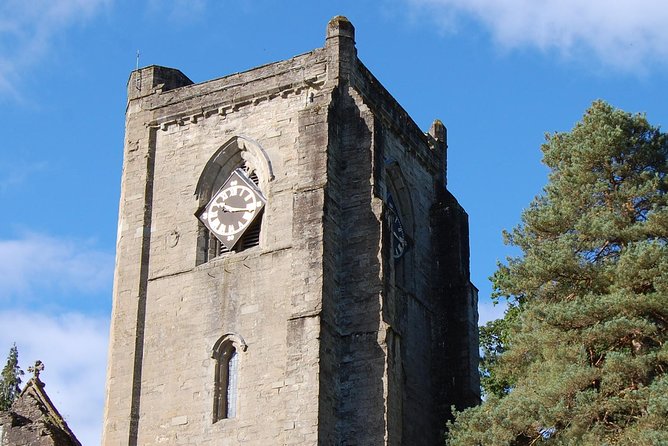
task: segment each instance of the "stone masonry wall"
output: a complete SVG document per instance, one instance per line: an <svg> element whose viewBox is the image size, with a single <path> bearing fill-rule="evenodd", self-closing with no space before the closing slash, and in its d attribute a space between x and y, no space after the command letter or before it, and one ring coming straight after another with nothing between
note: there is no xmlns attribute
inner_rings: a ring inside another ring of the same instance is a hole
<svg viewBox="0 0 668 446"><path fill-rule="evenodd" d="M312 153L300 153L299 111L307 107L325 75L321 52L314 52L295 59L215 81L173 90L165 89L132 99L128 107L126 153L119 230L118 255L104 444L116 444L308 444L317 440L317 373L319 320L317 313L306 319L305 314L318 307L321 275L312 260L320 257L311 242L306 257L293 250L293 222L302 226L298 233L314 231L314 241L321 237L322 206L310 186L314 181L323 182L313 167ZM239 134L258 142L271 158L274 177L263 191L269 200L264 216L261 246L195 267L198 224L194 216L198 206L194 191L203 167L214 152L230 138ZM249 347L240 356L238 417L212 423L214 361L210 351L218 338L229 331L242 335ZM156 66L136 72L144 90ZM293 220L293 206L303 218L311 211L316 218ZM131 98L138 82L131 78L129 89ZM294 276L294 286L281 288L277 283L289 283ZM133 401L127 401L133 385L136 389ZM300 82L293 81L297 70ZM141 325L142 336L135 335ZM135 427L128 420L137 419ZM142 342L129 342L134 337Z"/></svg>
<svg viewBox="0 0 668 446"><path fill-rule="evenodd" d="M128 85L128 100L103 445L115 445L399 445L414 446L439 444L449 404L468 404L475 399L477 344L473 289L468 280L468 237L465 214L445 188L445 129L439 124L425 135L357 58L352 24L340 16L329 22L325 47L297 57L196 85L177 70L152 66L133 72ZM201 263L197 249L200 226L194 215L202 203L194 194L202 172L214 153L236 136L259 146L267 160L259 181L266 199L259 246ZM229 332L244 339L248 349L239 352L238 416L213 422L215 360L211 352L216 341ZM409 248L400 260L392 259L392 239L387 197L391 190L409 238Z"/></svg>

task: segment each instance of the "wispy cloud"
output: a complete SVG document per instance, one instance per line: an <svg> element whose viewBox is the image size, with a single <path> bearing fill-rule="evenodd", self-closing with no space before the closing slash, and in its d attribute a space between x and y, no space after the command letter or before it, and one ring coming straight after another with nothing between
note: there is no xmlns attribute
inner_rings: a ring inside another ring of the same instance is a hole
<svg viewBox="0 0 668 446"><path fill-rule="evenodd" d="M19 364L25 370L39 358L45 365L45 370L41 376L46 385L46 391L77 437L85 445L95 445L100 443L103 408L105 371L108 337L108 320L73 313L56 316L32 312L0 311L0 361L4 361L11 345L15 342L19 350Z"/></svg>
<svg viewBox="0 0 668 446"><path fill-rule="evenodd" d="M17 89L17 84L26 71L36 66L39 62L52 48L53 39L71 26L87 21L96 15L102 7L114 0L3 0L0 4L0 95L20 96Z"/></svg>
<svg viewBox="0 0 668 446"><path fill-rule="evenodd" d="M419 9L428 11L441 27L450 31L456 31L460 19L473 19L482 23L489 31L497 43L506 48L528 47L546 51L554 50L566 57L594 56L604 65L627 71L644 71L654 63L664 63L668 55L668 3L662 0L611 1L601 0L408 0L409 4Z"/></svg>
<svg viewBox="0 0 668 446"><path fill-rule="evenodd" d="M52 289L59 291L71 291L90 292L99 291L110 286L113 269L113 255L96 249L84 240L60 239L39 234L27 234L19 238L0 240L0 299L9 297L27 295L37 290Z"/></svg>

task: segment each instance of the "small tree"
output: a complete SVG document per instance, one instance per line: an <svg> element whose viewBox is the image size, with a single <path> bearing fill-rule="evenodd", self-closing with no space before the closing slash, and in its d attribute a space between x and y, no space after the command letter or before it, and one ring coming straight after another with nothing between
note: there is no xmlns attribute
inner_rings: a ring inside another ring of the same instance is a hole
<svg viewBox="0 0 668 446"><path fill-rule="evenodd" d="M21 377L24 373L20 368L18 364L18 350L16 345L14 344L10 349L6 364L3 369L0 379L0 410L8 410L20 392Z"/></svg>
<svg viewBox="0 0 668 446"><path fill-rule="evenodd" d="M551 169L548 185L523 214L520 226L505 235L507 243L519 247L524 254L499 267L493 278L496 293L510 300L512 310L499 327L501 345L491 350L490 391L484 404L460 413L450 428L450 445L599 445L608 444L641 445L668 444L668 136L649 124L643 115L630 115L599 101L594 103L571 132L548 135L543 148L545 164Z"/></svg>

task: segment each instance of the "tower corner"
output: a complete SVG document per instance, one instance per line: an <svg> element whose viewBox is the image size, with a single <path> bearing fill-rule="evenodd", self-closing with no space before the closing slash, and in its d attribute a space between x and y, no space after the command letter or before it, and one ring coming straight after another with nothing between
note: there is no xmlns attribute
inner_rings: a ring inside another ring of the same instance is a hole
<svg viewBox="0 0 668 446"><path fill-rule="evenodd" d="M152 65L132 71L127 84L127 96L129 101L135 99L153 94L153 93L167 91L193 84L193 81L183 74L180 70L156 65Z"/></svg>
<svg viewBox="0 0 668 446"><path fill-rule="evenodd" d="M431 147L437 158L439 166L439 184L447 188L447 129L440 119L435 119L432 124L428 132Z"/></svg>
<svg viewBox="0 0 668 446"><path fill-rule="evenodd" d="M332 78L336 80L341 79L349 79L352 71L357 61L357 53L355 43L355 29L352 23L345 17L340 15L333 18L329 21L327 26L325 48L329 54L328 59L331 65Z"/></svg>

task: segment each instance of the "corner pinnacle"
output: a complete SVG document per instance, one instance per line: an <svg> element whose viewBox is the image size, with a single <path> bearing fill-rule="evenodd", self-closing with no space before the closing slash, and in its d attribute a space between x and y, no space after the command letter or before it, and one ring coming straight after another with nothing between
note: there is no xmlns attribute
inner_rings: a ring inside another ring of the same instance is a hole
<svg viewBox="0 0 668 446"><path fill-rule="evenodd" d="M327 31L327 39L335 37L346 37L352 39L354 42L355 36L355 29L352 23L345 16L339 15L334 17L328 22Z"/></svg>

